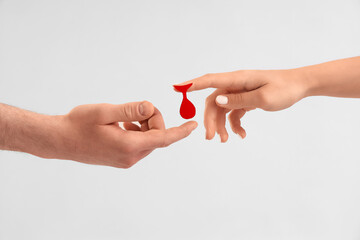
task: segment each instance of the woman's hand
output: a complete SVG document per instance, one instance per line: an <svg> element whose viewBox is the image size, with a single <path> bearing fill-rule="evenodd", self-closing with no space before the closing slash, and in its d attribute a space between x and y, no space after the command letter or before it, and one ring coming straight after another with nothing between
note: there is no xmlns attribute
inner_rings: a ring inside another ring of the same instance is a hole
<svg viewBox="0 0 360 240"><path fill-rule="evenodd" d="M207 74L201 77L179 84L180 85L192 83L192 85L188 91L195 91L208 88L217 88L214 92L207 97L204 118L204 123L206 130L206 139L212 139L216 131L220 136L222 142L226 142L228 138L228 134L225 126L226 118L226 114L230 112L228 118L233 132L245 139L246 133L239 120L244 116L246 112L258 108L268 111L278 111L289 107L307 95L307 88L304 80L305 76L300 69L293 69L291 70L244 70L232 72L211 74Z"/></svg>

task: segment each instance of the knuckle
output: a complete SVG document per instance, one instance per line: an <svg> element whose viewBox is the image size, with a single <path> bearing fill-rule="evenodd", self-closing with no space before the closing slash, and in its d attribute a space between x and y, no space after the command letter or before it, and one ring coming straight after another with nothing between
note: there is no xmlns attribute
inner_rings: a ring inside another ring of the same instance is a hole
<svg viewBox="0 0 360 240"><path fill-rule="evenodd" d="M230 94L232 95L228 95L228 105L232 106L233 107L242 106L243 102L243 98L242 94Z"/></svg>
<svg viewBox="0 0 360 240"><path fill-rule="evenodd" d="M71 121L76 121L79 117L78 110L77 108L79 107L77 107L73 109L65 116Z"/></svg>
<svg viewBox="0 0 360 240"><path fill-rule="evenodd" d="M233 97L234 99L233 98L234 103L242 105L240 104L243 104L243 96L240 92L240 94L237 94L233 95Z"/></svg>
<svg viewBox="0 0 360 240"><path fill-rule="evenodd" d="M102 103L101 104L97 104L96 108L94 108L92 113L94 117L95 121L102 122L106 116L106 110L109 106L111 104Z"/></svg>
<svg viewBox="0 0 360 240"><path fill-rule="evenodd" d="M213 74L212 73L209 73L205 74L201 77L207 79L211 78Z"/></svg>
<svg viewBox="0 0 360 240"><path fill-rule="evenodd" d="M167 136L164 131L162 134L161 132L161 136L160 147L165 147L169 146L169 144L167 140Z"/></svg>
<svg viewBox="0 0 360 240"><path fill-rule="evenodd" d="M265 110L270 108L271 104L271 96L270 98L269 94L265 93L260 93L258 97L259 99L259 104L260 108L264 109Z"/></svg>
<svg viewBox="0 0 360 240"><path fill-rule="evenodd" d="M236 121L236 116L234 111L230 112L230 113L227 117L229 121L230 122L234 122L235 119Z"/></svg>
<svg viewBox="0 0 360 240"><path fill-rule="evenodd" d="M155 135L154 134L154 139L158 139L155 141L157 142L156 146L160 148L166 147L167 145L167 136L166 132L168 131L165 130L160 132Z"/></svg>
<svg viewBox="0 0 360 240"><path fill-rule="evenodd" d="M133 114L133 111L131 106L129 105L125 105L125 107L123 109L123 114L126 119L131 119Z"/></svg>
<svg viewBox="0 0 360 240"><path fill-rule="evenodd" d="M171 142L165 140L163 144L163 147L167 147L171 145Z"/></svg>
<svg viewBox="0 0 360 240"><path fill-rule="evenodd" d="M248 79L251 77L252 71L253 70L239 70L237 71L236 72L236 76L241 77L247 80Z"/></svg>
<svg viewBox="0 0 360 240"><path fill-rule="evenodd" d="M206 105L210 104L214 102L214 99L211 95L207 97L205 101Z"/></svg>
<svg viewBox="0 0 360 240"><path fill-rule="evenodd" d="M199 82L203 82L205 85L205 83L210 86L211 88L214 77L215 74L213 73L208 73L206 74L201 77L201 81Z"/></svg>
<svg viewBox="0 0 360 240"><path fill-rule="evenodd" d="M75 107L68 113L68 116L70 120L75 120L80 118L83 117L83 116L86 112L87 105L80 105Z"/></svg>

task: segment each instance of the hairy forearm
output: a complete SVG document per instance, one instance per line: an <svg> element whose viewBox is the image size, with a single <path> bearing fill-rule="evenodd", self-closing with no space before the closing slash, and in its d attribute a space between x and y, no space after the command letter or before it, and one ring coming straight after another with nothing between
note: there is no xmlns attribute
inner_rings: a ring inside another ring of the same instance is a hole
<svg viewBox="0 0 360 240"><path fill-rule="evenodd" d="M51 158L72 160L85 163L104 165L123 168L128 168L157 148L168 146L188 136L198 125L194 122L188 122L178 127L166 129L161 113L150 103L146 101L121 104L91 104L78 106L71 110L67 115L51 116L39 114L6 105L0 103L0 150L8 150L26 152L44 158ZM124 122L124 128L119 127L118 122ZM143 122L141 127L131 122Z"/></svg>
<svg viewBox="0 0 360 240"><path fill-rule="evenodd" d="M3 150L19 151L28 153L45 158L52 157L57 151L57 140L58 130L57 126L59 122L59 117L39 114L17 108L3 104L0 104L0 149Z"/></svg>
<svg viewBox="0 0 360 240"><path fill-rule="evenodd" d="M297 69L299 71L303 74L305 83L307 86L307 92L306 96L328 96L339 97L360 98L360 57L353 57L329 62Z"/></svg>

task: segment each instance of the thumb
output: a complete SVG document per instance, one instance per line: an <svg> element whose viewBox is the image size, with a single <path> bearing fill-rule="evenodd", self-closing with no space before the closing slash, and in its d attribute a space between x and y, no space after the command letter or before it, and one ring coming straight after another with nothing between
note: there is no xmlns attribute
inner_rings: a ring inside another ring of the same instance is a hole
<svg viewBox="0 0 360 240"><path fill-rule="evenodd" d="M252 108L256 108L261 106L262 100L262 95L260 90L254 90L254 91L232 94L222 94L217 96L215 101L217 105L224 108L233 109Z"/></svg>
<svg viewBox="0 0 360 240"><path fill-rule="evenodd" d="M154 107L151 102L146 101L142 101L144 102L135 102L123 104L118 105L118 109L116 114L116 112L114 112L114 120L123 122L140 121L145 120L149 118L153 115L154 111Z"/></svg>
<svg viewBox="0 0 360 240"><path fill-rule="evenodd" d="M108 124L116 122L125 122L140 121L145 120L149 118L153 115L154 111L154 107L151 103L147 101L141 102L134 102L116 105L112 104L104 104L98 105L98 109L97 113L95 117L97 120L96 122L99 124Z"/></svg>

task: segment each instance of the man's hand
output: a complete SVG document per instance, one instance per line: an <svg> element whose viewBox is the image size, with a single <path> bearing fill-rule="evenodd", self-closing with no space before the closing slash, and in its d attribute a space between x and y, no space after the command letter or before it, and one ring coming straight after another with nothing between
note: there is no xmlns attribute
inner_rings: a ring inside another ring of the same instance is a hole
<svg viewBox="0 0 360 240"><path fill-rule="evenodd" d="M4 134L5 140L0 142L0 149L13 150L27 152L45 158L67 159L92 164L104 165L122 168L129 168L157 148L165 147L188 136L197 126L197 122L191 121L177 127L166 129L161 113L150 103L145 101L118 105L102 104L83 105L75 108L68 114L63 116L47 116L34 113L4 105L0 107L4 107L0 112L0 116L5 116L0 125L7 126L6 132L12 132L10 137ZM6 119L11 121L9 116L12 112L14 116L23 119L15 119L15 124L10 122L4 123ZM123 122L123 128L119 127L119 122ZM27 129L12 129L15 128L22 128L21 124ZM139 125L132 123L139 121Z"/></svg>

